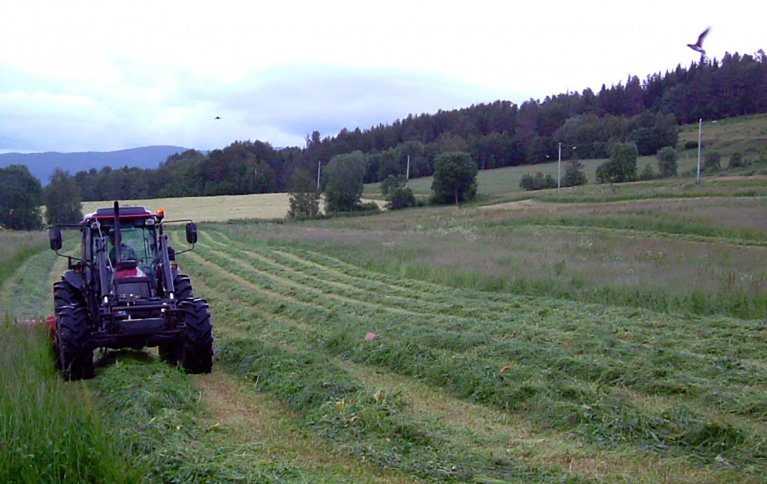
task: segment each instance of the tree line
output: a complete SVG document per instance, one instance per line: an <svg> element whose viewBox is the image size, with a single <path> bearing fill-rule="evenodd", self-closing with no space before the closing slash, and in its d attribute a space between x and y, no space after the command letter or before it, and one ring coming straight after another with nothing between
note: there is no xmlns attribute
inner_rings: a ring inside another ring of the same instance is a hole
<svg viewBox="0 0 767 484"><path fill-rule="evenodd" d="M431 114L412 115L387 125L381 124L366 129L342 130L335 136L323 138L317 130L306 137L305 147L276 148L263 141L236 141L224 148L205 153L193 150L171 156L156 169L122 168L81 171L71 175L65 172L58 173L57 183L69 183L70 177L82 200L132 199L278 192L289 191L292 172L300 169L314 177L319 163L325 168L334 157L360 152L362 159L362 176L365 184L403 176L408 165L411 178L434 175L436 161L441 153L466 152L479 170L516 165L533 165L557 158L561 143L563 160L608 157L615 143L634 142L640 155L652 155L663 147L677 145L678 125L696 121L767 112L767 59L762 52L754 55L726 54L721 61L715 59L648 76L643 82L635 75L608 88L604 84L597 94L590 89L549 96L541 101L531 99L518 105L508 101L499 101ZM8 211L1 217L13 217Z"/></svg>
<svg viewBox="0 0 767 484"><path fill-rule="evenodd" d="M364 155L364 183L378 182L404 174L409 161L411 178L433 175L436 157L441 153L461 151L470 155L479 170L516 165L540 163L556 159L561 142L563 159L608 157L613 143L635 142L640 155L653 155L662 147L676 145L679 125L696 121L767 112L767 60L763 54L743 55L727 53L721 61L713 60L650 75L642 81L635 75L608 88L604 84L597 94L590 89L549 96L541 101L531 99L518 105L508 101L499 101L431 114L412 115L387 125L381 124L365 129L343 129L337 135L323 138L317 130L306 137L305 146L276 149L263 141L236 141L227 147L206 153L193 150L171 156L156 169L110 168L78 172L73 176L84 200L125 199L279 192L288 191L292 172L299 168L316 174L317 163L327 164L334 156L360 152Z"/></svg>

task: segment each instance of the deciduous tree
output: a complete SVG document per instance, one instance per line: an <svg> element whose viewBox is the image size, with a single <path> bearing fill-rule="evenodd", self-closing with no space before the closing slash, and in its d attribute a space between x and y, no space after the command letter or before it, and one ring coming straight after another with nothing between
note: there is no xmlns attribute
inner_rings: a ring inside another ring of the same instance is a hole
<svg viewBox="0 0 767 484"><path fill-rule="evenodd" d="M597 172L597 181L600 183L619 183L636 180L637 176L637 165L638 151L635 143L630 142L626 143L615 143L611 149L610 159L598 167Z"/></svg>
<svg viewBox="0 0 767 484"><path fill-rule="evenodd" d="M289 198L289 207L288 217L293 218L309 218L319 216L319 206L320 194L317 190L316 182L310 174L306 170L298 169L291 174Z"/></svg>
<svg viewBox="0 0 767 484"><path fill-rule="evenodd" d="M359 209L361 197L363 190L363 180L365 173L365 157L359 150L349 154L334 156L325 169L326 180L324 190L328 212L351 211Z"/></svg>
<svg viewBox="0 0 767 484"><path fill-rule="evenodd" d="M45 187L43 195L44 195L46 210L46 221L49 225L53 225L57 223L78 223L82 218L81 197L75 179L66 171L60 169L56 169L51 177L49 185Z"/></svg>
<svg viewBox="0 0 767 484"><path fill-rule="evenodd" d="M10 229L25 230L32 230L41 228L41 219L40 206L42 202L42 187L40 181L32 175L25 165L11 165L5 168L0 168L0 225Z"/></svg>
<svg viewBox="0 0 767 484"><path fill-rule="evenodd" d="M437 156L435 160L435 168L432 185L433 199L436 203L448 203L453 202L457 204L462 201L471 200L476 196L477 184L476 185L477 165L466 152L447 152Z"/></svg>

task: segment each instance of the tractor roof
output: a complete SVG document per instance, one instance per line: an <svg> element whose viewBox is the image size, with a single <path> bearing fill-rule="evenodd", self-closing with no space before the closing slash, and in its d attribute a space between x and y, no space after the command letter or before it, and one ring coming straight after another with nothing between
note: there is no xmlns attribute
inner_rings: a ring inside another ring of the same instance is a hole
<svg viewBox="0 0 767 484"><path fill-rule="evenodd" d="M141 206L129 206L125 207L120 207L119 213L120 215L120 219L129 218L142 218L155 216L149 210ZM94 212L89 213L84 216L83 221L94 219L114 219L114 208L99 208Z"/></svg>

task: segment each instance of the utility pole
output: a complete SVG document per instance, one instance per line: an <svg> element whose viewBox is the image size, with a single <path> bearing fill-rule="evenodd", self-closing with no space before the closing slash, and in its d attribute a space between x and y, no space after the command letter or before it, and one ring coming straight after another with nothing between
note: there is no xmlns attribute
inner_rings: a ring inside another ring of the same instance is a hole
<svg viewBox="0 0 767 484"><path fill-rule="evenodd" d="M698 146L697 171L696 180L696 184L700 184L701 161L701 152L702 130L702 117L699 120L699 127Z"/></svg>
<svg viewBox="0 0 767 484"><path fill-rule="evenodd" d="M321 166L321 162L322 161L318 160L317 179L317 192L321 191L320 190L320 184Z"/></svg>
<svg viewBox="0 0 767 484"><path fill-rule="evenodd" d="M406 187L408 187L410 174L410 155L408 155L407 159L406 178Z"/></svg>

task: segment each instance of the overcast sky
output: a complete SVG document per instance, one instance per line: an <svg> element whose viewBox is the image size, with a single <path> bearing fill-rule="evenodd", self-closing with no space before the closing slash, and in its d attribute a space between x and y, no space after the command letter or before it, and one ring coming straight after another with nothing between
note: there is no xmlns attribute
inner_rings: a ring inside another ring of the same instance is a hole
<svg viewBox="0 0 767 484"><path fill-rule="evenodd" d="M694 62L700 57L687 47L707 25L713 27L703 46L711 57L721 58L726 51L752 54L767 45L764 23L767 12L764 2L732 0L722 2L660 1L625 2L577 1L378 1L194 1L186 0L120 1L0 0L0 152L99 151L163 144L202 149L222 148L235 140L264 140L277 147L303 145L305 136L316 128L323 137L337 134L341 128L366 128L415 114L431 113L504 98L518 104L549 95L624 82L629 73L640 77Z"/></svg>

